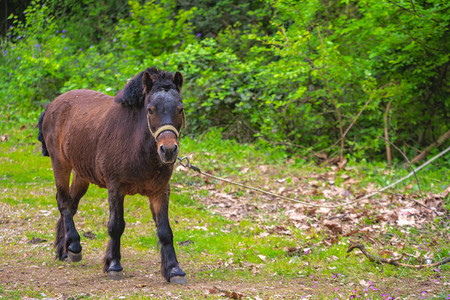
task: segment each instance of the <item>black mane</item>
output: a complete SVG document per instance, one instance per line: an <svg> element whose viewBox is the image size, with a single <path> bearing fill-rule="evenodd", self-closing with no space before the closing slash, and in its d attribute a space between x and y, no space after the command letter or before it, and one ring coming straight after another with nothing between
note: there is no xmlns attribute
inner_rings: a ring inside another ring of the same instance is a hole
<svg viewBox="0 0 450 300"><path fill-rule="evenodd" d="M132 79L125 85L123 89L119 91L115 97L115 101L125 106L131 107L135 107L139 108L143 106L145 99L143 81L143 75L145 71L149 73L153 83L151 91L153 92L164 89L164 90L177 89L177 88L173 81L174 77L172 73L159 70L155 67L151 67L141 72Z"/></svg>

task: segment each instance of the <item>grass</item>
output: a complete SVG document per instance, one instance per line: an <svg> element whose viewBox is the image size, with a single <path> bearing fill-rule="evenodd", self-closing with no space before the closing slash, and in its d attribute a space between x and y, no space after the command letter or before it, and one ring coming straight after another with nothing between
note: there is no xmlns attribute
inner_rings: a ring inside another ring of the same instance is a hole
<svg viewBox="0 0 450 300"><path fill-rule="evenodd" d="M35 274L32 267L48 270L50 277L53 272L64 271L77 279L82 276L89 278L101 287L110 285L101 273L101 260L108 238L106 227L108 219L107 194L105 190L92 185L81 202L75 222L82 239L85 262L81 265L68 265L52 260L53 252L54 227L58 216L54 196L53 177L49 158L40 156L40 146L35 139L35 128L18 129L12 127L9 140L0 143L0 254L0 270L14 266L24 273L21 284L0 280L0 298L19 299L25 297L44 298L48 295L65 295L72 299L92 299L124 296L128 299L171 297L192 298L221 298L225 293L210 291L212 287L220 285L236 290L248 298L299 298L303 296L315 299L339 299L360 298L380 299L417 297L438 298L448 297L449 268L446 264L440 268L419 270L374 264L355 252L345 255L348 244L364 234L336 237L321 227L312 227L308 230L298 229L285 213L288 208L282 206L274 212L265 211L266 205L274 204L260 196L180 170L174 173L170 209L170 217L174 235L175 248L181 264L189 274L190 287L152 286L148 290L136 288L136 284L121 283L121 289L93 292L83 285L66 293L44 283L29 283L24 277L30 276L37 281L46 281ZM289 155L279 149L264 149L254 145L244 145L222 140L220 132L214 130L198 139L182 138L182 153L189 155L193 164L208 172L242 181L252 185L277 189L281 186L292 192L301 183L309 184L321 176L325 178L320 184L346 187L346 176L357 179L350 189L354 192L363 191L371 185L381 187L409 173L406 167L399 165L393 168L382 163L352 162L344 170L335 172L332 167L317 166L300 157L285 158ZM124 268L133 276L129 280L143 280L150 285L145 276L163 284L163 280L158 274L159 267L155 229L146 198L140 196L126 197L125 206L126 231L122 238ZM419 263L421 258L431 255L435 261L450 255L448 215L436 218L419 229L390 225L372 234L367 246L392 253L399 249L388 242L394 237L405 242L403 251L417 254L412 263ZM219 211L216 204L209 204L216 196L215 191L232 196L238 202L242 199L254 206L254 213L243 217L230 218ZM427 193L441 194L449 181L447 167L431 166L420 174L422 190ZM417 195L417 188L409 181L395 188L394 193ZM366 226L378 226L374 211L363 219ZM299 248L298 252L288 255L289 247ZM95 234L95 239L83 237L84 232ZM45 242L30 244L32 238L38 238ZM333 174L333 184L327 183L329 173ZM444 200L447 210L450 206L448 197ZM411 287L399 288L399 283L405 283ZM322 195L311 195L312 200L319 199ZM6 271L0 271L1 279Z"/></svg>

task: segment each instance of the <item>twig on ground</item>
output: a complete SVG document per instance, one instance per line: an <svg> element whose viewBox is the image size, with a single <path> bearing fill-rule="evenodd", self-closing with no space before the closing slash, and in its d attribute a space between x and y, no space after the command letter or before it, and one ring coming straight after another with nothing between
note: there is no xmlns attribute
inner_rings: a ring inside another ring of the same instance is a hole
<svg viewBox="0 0 450 300"><path fill-rule="evenodd" d="M350 244L347 250L347 254L357 248L371 261L375 263L382 264L388 264L396 266L406 267L419 269L439 266L450 262L450 257L438 262L427 264L416 265L406 264L397 261L402 259L407 254L403 252L400 258L393 259L387 258L383 258L372 254L367 251L362 243L354 243Z"/></svg>

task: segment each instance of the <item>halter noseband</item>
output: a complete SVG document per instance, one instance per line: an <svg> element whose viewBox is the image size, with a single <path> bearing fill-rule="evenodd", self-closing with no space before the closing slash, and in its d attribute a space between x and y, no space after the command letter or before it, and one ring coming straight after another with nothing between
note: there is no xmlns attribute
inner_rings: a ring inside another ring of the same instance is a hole
<svg viewBox="0 0 450 300"><path fill-rule="evenodd" d="M178 140L180 136L180 132L172 125L164 125L160 127L154 132L152 131L149 119L147 115L147 120L148 128L151 134L154 138L156 140L163 131L172 131L176 136ZM186 119L184 111L182 113L182 128L185 128L186 126Z"/></svg>

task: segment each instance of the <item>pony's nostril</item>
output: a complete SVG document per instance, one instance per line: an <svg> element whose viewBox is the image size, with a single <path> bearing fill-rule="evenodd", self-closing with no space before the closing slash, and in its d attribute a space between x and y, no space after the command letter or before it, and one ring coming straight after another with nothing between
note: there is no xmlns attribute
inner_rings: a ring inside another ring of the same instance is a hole
<svg viewBox="0 0 450 300"><path fill-rule="evenodd" d="M160 148L161 153L165 154L167 149L164 145L161 145Z"/></svg>

